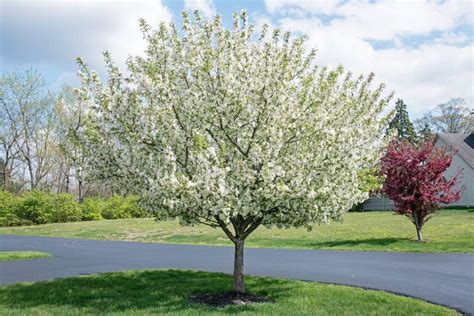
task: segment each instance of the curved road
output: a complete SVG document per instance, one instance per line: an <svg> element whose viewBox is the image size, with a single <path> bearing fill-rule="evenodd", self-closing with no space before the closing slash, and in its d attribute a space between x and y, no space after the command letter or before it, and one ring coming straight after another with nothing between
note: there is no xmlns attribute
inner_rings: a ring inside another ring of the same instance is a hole
<svg viewBox="0 0 474 316"><path fill-rule="evenodd" d="M419 298L435 303L448 306L469 314L474 314L474 254L397 253L381 252L353 252L275 249L248 249L245 253L245 269L248 274L341 284L383 290ZM55 258L39 259L24 261L0 262L0 283L4 284L25 281L31 281L111 271L134 269L168 268L189 269L231 273L233 264L233 249L229 247L200 246L91 240L4 235L0 235L0 250L36 250L52 253Z"/></svg>

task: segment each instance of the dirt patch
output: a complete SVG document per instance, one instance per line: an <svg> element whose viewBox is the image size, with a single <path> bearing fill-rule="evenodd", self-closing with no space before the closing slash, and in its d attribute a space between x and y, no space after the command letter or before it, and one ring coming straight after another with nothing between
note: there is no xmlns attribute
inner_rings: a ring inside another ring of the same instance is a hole
<svg viewBox="0 0 474 316"><path fill-rule="evenodd" d="M190 302L194 303L205 304L212 307L224 307L228 305L246 305L256 303L273 302L270 298L264 296L260 296L246 293L227 292L225 293L215 293L195 294L190 297Z"/></svg>

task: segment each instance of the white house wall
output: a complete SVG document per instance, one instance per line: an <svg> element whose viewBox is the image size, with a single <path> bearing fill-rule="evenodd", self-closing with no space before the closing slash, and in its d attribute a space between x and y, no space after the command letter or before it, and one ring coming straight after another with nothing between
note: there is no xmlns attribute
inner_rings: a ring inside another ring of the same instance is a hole
<svg viewBox="0 0 474 316"><path fill-rule="evenodd" d="M462 196L460 200L456 202L449 204L451 205L470 206L474 206L474 169L467 164L459 155L454 155L453 160L451 166L447 169L445 173L445 177L449 179L456 175L459 169L462 169L461 173L459 178L460 186L464 186L464 191ZM446 144L442 139L438 138L436 142L437 147L445 146Z"/></svg>

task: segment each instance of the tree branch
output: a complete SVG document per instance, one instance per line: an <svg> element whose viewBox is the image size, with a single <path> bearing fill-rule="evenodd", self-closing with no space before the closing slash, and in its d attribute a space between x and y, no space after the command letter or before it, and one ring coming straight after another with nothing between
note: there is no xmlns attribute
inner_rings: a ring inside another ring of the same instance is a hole
<svg viewBox="0 0 474 316"><path fill-rule="evenodd" d="M243 234L240 236L243 241L249 235L253 232L253 231L259 227L263 220L263 217L259 217L261 218L258 218L252 223L250 227L245 230Z"/></svg>
<svg viewBox="0 0 474 316"><path fill-rule="evenodd" d="M221 228L225 233L229 239L235 243L236 241L236 239L234 235L232 235L232 232L228 229L226 224L217 216L214 217Z"/></svg>

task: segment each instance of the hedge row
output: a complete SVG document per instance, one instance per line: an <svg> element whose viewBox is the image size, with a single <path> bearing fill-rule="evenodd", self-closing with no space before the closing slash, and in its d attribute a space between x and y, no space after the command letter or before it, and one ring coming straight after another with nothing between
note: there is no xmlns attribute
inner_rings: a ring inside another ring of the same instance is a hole
<svg viewBox="0 0 474 316"><path fill-rule="evenodd" d="M33 191L27 192L20 196L16 196L8 192L0 191L0 226L15 226L67 222L107 219L116 219L145 217L147 215L146 211L137 204L137 198L132 196L126 197L118 196L114 196L108 199L92 198L87 198L80 205L71 194L53 194L37 191Z"/></svg>

